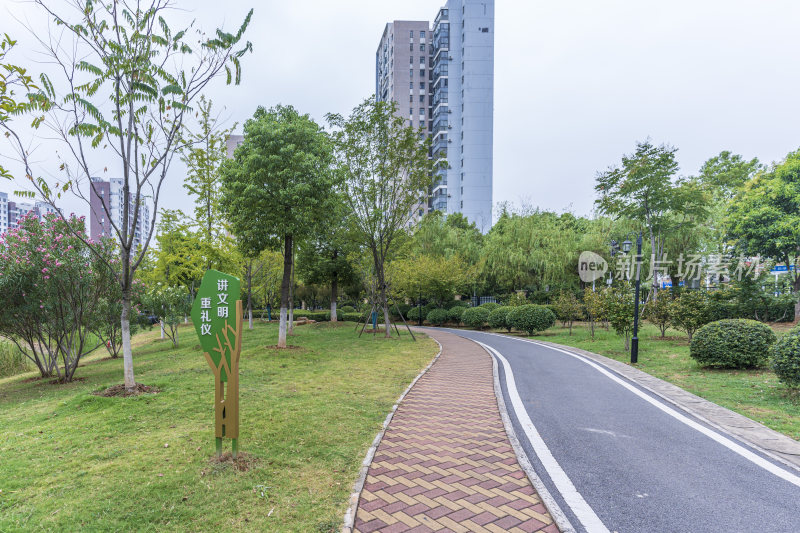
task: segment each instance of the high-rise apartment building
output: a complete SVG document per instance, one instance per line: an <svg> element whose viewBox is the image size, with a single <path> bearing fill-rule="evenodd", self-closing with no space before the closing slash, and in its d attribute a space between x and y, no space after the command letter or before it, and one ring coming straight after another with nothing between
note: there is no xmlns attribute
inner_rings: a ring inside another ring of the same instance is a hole
<svg viewBox="0 0 800 533"><path fill-rule="evenodd" d="M92 176L91 180L92 184L90 194L90 234L94 240L116 236L112 227L112 220L118 229L123 227L123 178L112 178L107 181ZM134 212L133 208L135 199L134 193L129 193L129 204L131 208L128 217L128 231L134 231L134 241L133 248L143 245L150 226L150 217L149 208L146 201L143 201L140 207L139 215L134 226Z"/></svg>
<svg viewBox="0 0 800 533"><path fill-rule="evenodd" d="M32 213L39 219L48 214L55 213L55 209L51 205L44 202L38 201L34 203L20 202L9 200L8 194L4 192L0 192L0 235L7 232L8 230L17 228L19 220L27 214Z"/></svg>
<svg viewBox="0 0 800 533"><path fill-rule="evenodd" d="M426 127L432 137L431 157L438 162L447 161L437 172L428 208L449 213L462 213L482 231L487 232L492 226L493 106L494 54L494 0L450 0L439 11L431 28L427 21L397 21L387 24L376 55L376 99L385 101L396 100L401 115L406 116L404 86L409 86L409 121L410 125ZM414 58L422 53L419 32L423 32L427 42L427 78L422 80L422 73L400 67L423 60ZM426 98L428 102L424 116L419 106ZM426 95L414 94L426 88Z"/></svg>

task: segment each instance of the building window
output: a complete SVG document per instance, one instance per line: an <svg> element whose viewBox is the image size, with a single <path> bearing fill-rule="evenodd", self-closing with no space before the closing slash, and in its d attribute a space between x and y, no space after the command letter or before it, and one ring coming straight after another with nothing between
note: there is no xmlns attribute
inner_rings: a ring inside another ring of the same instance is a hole
<svg viewBox="0 0 800 533"><path fill-rule="evenodd" d="M413 108L409 108L409 113L412 118L413 116Z"/></svg>
<svg viewBox="0 0 800 533"><path fill-rule="evenodd" d="M411 56L410 57L410 64L413 64L414 63L414 59L413 55Z"/></svg>
<svg viewBox="0 0 800 533"><path fill-rule="evenodd" d="M413 102L413 94L410 94L410 102Z"/></svg>
<svg viewBox="0 0 800 533"><path fill-rule="evenodd" d="M420 89L425 89L425 81L420 81L419 86L420 84Z"/></svg>
<svg viewBox="0 0 800 533"><path fill-rule="evenodd" d="M423 30L421 30L419 36L420 34L420 38L425 38L425 35L427 33Z"/></svg>
<svg viewBox="0 0 800 533"><path fill-rule="evenodd" d="M421 44L420 46L420 50L421 52L425 52L426 49L426 45L425 44ZM413 48L413 45L412 46Z"/></svg>
<svg viewBox="0 0 800 533"><path fill-rule="evenodd" d="M413 43L410 43L410 52L413 52L414 51L414 47Z"/></svg>
<svg viewBox="0 0 800 533"><path fill-rule="evenodd" d="M414 69L412 68L409 73L410 78L413 78Z"/></svg>
<svg viewBox="0 0 800 533"><path fill-rule="evenodd" d="M414 33L412 29L410 32L410 38L413 38L414 37Z"/></svg>
<svg viewBox="0 0 800 533"><path fill-rule="evenodd" d="M420 102L424 102L425 96L424 94L420 94L419 96L419 100Z"/></svg>
<svg viewBox="0 0 800 533"><path fill-rule="evenodd" d="M424 128L425 126L425 121L421 119L420 122L420 127Z"/></svg>
<svg viewBox="0 0 800 533"><path fill-rule="evenodd" d="M414 85L413 81L410 81L409 83L411 91L412 89L413 91Z"/></svg>
<svg viewBox="0 0 800 533"><path fill-rule="evenodd" d="M420 69L420 77L425 77L425 72L424 68L422 69Z"/></svg>
<svg viewBox="0 0 800 533"><path fill-rule="evenodd" d="M420 63L421 65L425 65L425 58L424 56L420 56L419 59L420 59Z"/></svg>

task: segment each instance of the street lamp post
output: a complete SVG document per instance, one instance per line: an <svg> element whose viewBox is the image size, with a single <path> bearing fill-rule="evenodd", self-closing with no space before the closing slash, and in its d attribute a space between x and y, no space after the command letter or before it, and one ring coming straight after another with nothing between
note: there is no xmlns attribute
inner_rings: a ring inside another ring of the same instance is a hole
<svg viewBox="0 0 800 533"><path fill-rule="evenodd" d="M634 364L638 362L638 324L639 312L640 278L642 238L642 232L640 231L637 238L636 273L635 282L634 305L634 317L633 336L631 346L630 362ZM632 242L626 238L621 247L624 253L629 253L632 247ZM616 241L612 241L612 257L617 245Z"/></svg>

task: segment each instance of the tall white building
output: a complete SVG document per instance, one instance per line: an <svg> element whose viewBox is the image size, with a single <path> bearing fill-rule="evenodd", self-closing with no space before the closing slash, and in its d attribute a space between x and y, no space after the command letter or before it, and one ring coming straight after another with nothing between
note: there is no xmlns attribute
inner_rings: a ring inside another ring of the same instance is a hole
<svg viewBox="0 0 800 533"><path fill-rule="evenodd" d="M437 171L428 208L449 213L462 213L482 231L487 232L492 226L494 33L494 0L449 0L438 12L431 29L425 21L397 21L387 24L376 54L376 99L397 101L400 113L405 116L407 105L409 125L428 127L432 144L431 157L438 163L447 163ZM405 101L405 86L409 88L409 101Z"/></svg>

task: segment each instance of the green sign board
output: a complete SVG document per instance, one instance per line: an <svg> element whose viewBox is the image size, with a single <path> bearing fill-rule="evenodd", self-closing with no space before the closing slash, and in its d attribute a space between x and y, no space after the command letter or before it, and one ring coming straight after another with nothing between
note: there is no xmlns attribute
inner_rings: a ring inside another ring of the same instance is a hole
<svg viewBox="0 0 800 533"><path fill-rule="evenodd" d="M236 303L240 296L240 280L233 276L214 270L208 270L204 275L191 311L191 316L200 341L201 348L211 359L214 366L220 369L220 381L224 382L228 381L229 372L232 367L231 357L234 351L236 341L235 337L238 327L236 323ZM225 356L225 362L220 360Z"/></svg>

